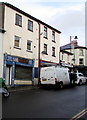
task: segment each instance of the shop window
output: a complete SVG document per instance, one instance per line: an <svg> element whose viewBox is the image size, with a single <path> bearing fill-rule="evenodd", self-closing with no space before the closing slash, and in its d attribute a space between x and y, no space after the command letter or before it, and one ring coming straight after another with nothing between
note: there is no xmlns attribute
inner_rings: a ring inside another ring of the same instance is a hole
<svg viewBox="0 0 87 120"><path fill-rule="evenodd" d="M22 16L18 14L16 14L16 19L15 24L21 27L22 27Z"/></svg>
<svg viewBox="0 0 87 120"><path fill-rule="evenodd" d="M28 20L28 30L33 31L33 21Z"/></svg>

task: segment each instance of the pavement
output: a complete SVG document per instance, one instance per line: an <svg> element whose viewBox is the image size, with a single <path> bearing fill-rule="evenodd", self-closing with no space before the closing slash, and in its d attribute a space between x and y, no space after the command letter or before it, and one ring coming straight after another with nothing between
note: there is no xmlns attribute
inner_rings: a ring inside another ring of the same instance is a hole
<svg viewBox="0 0 87 120"><path fill-rule="evenodd" d="M40 88L38 87L40 86L36 85L31 86L33 85L29 86L17 86L11 87L13 86L7 86L9 92L21 91L24 90L22 91L27 90L31 89L29 90L33 89L32 90Z"/></svg>

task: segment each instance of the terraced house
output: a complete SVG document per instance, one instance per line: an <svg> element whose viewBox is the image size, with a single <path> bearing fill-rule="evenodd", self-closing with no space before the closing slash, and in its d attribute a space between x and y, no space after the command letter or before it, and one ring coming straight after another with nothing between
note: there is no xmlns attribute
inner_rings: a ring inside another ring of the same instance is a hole
<svg viewBox="0 0 87 120"><path fill-rule="evenodd" d="M58 64L59 62L60 36L60 31L47 24L28 14L14 6L8 3L2 3L1 1L0 6L0 69L0 77L3 77L7 85L13 85L11 86L18 85L28 85L37 84L38 82L38 67L40 70L40 66L46 63L49 63Z"/></svg>

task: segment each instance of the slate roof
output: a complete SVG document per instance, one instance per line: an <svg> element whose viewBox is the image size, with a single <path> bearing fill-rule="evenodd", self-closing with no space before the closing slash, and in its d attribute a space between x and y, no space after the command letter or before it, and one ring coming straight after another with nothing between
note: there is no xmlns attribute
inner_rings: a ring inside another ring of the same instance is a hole
<svg viewBox="0 0 87 120"><path fill-rule="evenodd" d="M65 45L60 47L60 50L67 50L72 48L72 47L70 43ZM73 49L86 49L87 51L87 47L77 45L73 47L75 48Z"/></svg>

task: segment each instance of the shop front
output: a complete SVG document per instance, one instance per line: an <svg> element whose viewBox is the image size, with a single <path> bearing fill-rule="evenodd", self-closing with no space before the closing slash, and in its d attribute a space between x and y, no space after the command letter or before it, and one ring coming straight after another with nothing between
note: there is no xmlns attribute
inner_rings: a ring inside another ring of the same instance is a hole
<svg viewBox="0 0 87 120"><path fill-rule="evenodd" d="M8 85L12 86L19 85L32 85L34 82L34 60L22 58L21 57L17 57L8 55L5 55L4 58L4 80L7 86Z"/></svg>

